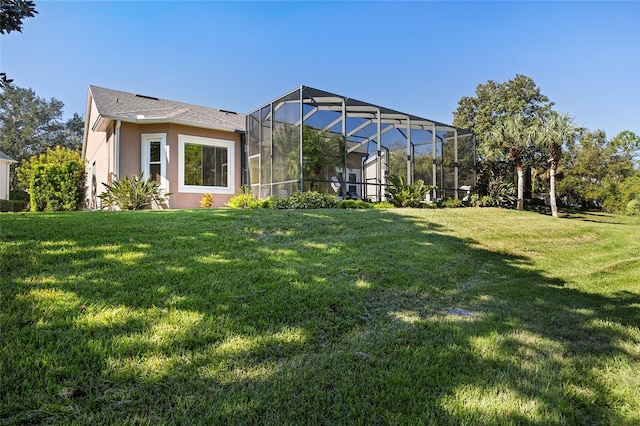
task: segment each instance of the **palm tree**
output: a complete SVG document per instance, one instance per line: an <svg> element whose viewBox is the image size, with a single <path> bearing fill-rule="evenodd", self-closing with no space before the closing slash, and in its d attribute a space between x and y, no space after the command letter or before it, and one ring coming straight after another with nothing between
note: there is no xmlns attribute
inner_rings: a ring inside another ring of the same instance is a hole
<svg viewBox="0 0 640 426"><path fill-rule="evenodd" d="M549 187L551 208L553 217L558 217L556 198L555 181L557 171L562 153L562 145L576 139L584 129L576 125L568 114L559 114L555 112L551 112L546 118L537 120L535 125L531 129L531 135L540 149L547 153L549 166Z"/></svg>
<svg viewBox="0 0 640 426"><path fill-rule="evenodd" d="M514 165L517 175L517 210L523 210L524 200L524 163L531 140L527 124L524 117L520 115L517 115L503 118L494 129L490 132L485 144L485 150L489 153L491 157L495 157L500 153L510 161Z"/></svg>

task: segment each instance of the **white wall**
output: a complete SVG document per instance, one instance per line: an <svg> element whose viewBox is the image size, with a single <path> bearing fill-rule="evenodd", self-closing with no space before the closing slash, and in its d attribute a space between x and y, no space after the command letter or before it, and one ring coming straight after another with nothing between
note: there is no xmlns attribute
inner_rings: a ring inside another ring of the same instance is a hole
<svg viewBox="0 0 640 426"><path fill-rule="evenodd" d="M9 172L10 166L9 168L10 163L4 161L0 161L0 199L5 199L5 200L9 198L9 189L10 177Z"/></svg>

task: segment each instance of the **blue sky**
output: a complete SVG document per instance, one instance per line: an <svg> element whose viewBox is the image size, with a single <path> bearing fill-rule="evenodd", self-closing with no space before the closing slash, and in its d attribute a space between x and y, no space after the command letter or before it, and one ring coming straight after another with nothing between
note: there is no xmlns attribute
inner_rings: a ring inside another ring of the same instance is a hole
<svg viewBox="0 0 640 426"><path fill-rule="evenodd" d="M604 129L610 137L627 128L640 135L640 2L292 2L136 1L35 1L39 14L25 21L23 32L0 36L0 68L20 86L33 88L39 96L63 100L66 118L76 112L84 115L88 84L224 109L247 112L302 84L443 122L450 123L460 97L474 95L476 86L489 80L504 82L519 73L531 77L562 113L569 113L577 123L592 129Z"/></svg>

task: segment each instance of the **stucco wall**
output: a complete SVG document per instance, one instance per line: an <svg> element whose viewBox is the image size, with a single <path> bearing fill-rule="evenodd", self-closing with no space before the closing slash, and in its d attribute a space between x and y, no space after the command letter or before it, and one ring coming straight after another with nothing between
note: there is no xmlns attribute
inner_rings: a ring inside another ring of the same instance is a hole
<svg viewBox="0 0 640 426"><path fill-rule="evenodd" d="M103 192L105 188L103 184L109 182L109 173L114 171L113 156L114 144L112 131L105 132L97 131L92 131L91 129L98 115L95 103L92 101L89 115L86 119L86 124L89 128L85 150L86 169L87 179L86 208L98 208L98 202L97 195ZM95 182L93 182L93 175L95 172Z"/></svg>
<svg viewBox="0 0 640 426"><path fill-rule="evenodd" d="M166 134L167 153L166 172L169 185L168 189L171 193L169 207L174 208L198 208L203 193L179 193L178 182L178 134L234 141L235 151L234 178L236 187L240 187L241 177L241 134L209 129L205 129L173 124L148 124L142 125L131 123L122 123L120 131L120 176L131 174L140 174L142 165L141 152L141 139L143 134L151 134L162 133ZM228 194L217 194L213 191L214 199L214 206L219 207L223 206L233 196ZM236 193L238 188L233 188Z"/></svg>

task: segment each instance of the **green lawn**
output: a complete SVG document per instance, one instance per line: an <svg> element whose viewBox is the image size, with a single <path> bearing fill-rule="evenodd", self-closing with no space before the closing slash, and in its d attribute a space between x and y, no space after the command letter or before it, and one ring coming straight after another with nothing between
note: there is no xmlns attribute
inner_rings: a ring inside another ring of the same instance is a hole
<svg viewBox="0 0 640 426"><path fill-rule="evenodd" d="M241 424L640 424L640 220L599 214L575 215L556 220L534 212L470 209L341 211L205 210L0 215L0 423Z"/></svg>

